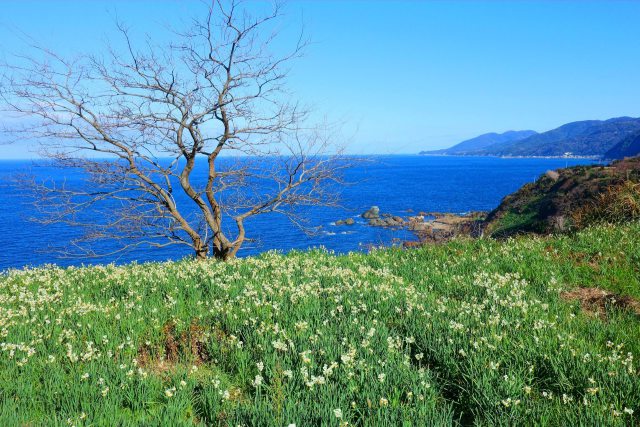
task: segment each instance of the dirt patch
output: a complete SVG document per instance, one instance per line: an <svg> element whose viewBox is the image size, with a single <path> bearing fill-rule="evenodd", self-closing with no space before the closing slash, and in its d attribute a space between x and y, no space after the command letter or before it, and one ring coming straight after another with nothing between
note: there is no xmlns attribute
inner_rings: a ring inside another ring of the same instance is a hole
<svg viewBox="0 0 640 427"><path fill-rule="evenodd" d="M169 322L163 327L164 345L165 358L168 362L172 363L177 361L178 357L178 344L175 338L175 325L173 322Z"/></svg>
<svg viewBox="0 0 640 427"><path fill-rule="evenodd" d="M606 317L607 309L612 307L629 310L640 316L640 301L627 296L621 296L609 291L598 288L579 287L570 291L561 293L561 298L568 301L579 301L584 312L590 315L598 317Z"/></svg>
<svg viewBox="0 0 640 427"><path fill-rule="evenodd" d="M176 335L176 327L173 322L169 322L163 326L162 333L162 340L159 346L153 347L149 345L145 344L139 347L137 359L140 367L148 369L159 374L172 369L178 364L181 358L193 364L198 365L208 362L210 360L210 356L206 348L204 328L199 324L196 318L190 324L187 330L183 331L180 335Z"/></svg>

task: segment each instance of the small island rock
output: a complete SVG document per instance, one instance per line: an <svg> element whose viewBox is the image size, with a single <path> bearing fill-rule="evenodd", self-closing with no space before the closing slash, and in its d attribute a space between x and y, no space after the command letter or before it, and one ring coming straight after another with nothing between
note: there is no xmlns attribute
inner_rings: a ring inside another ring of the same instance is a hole
<svg viewBox="0 0 640 427"><path fill-rule="evenodd" d="M335 225L353 225L355 224L355 220L352 218L347 218L347 219L335 221Z"/></svg>
<svg viewBox="0 0 640 427"><path fill-rule="evenodd" d="M380 217L380 210L378 206L372 206L371 208L362 214L362 217L366 219L376 219Z"/></svg>

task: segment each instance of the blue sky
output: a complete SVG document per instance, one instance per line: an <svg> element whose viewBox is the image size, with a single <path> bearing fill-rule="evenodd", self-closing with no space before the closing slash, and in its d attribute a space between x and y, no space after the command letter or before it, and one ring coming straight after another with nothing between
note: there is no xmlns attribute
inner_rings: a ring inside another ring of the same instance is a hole
<svg viewBox="0 0 640 427"><path fill-rule="evenodd" d="M350 140L350 152L397 154L449 146L482 133L518 129L548 130L570 121L640 115L640 1L444 1L290 1L283 25L283 37L276 50L291 44L302 23L313 40L304 57L296 63L291 75L290 87L300 99L314 107L317 116L344 123L344 136ZM180 19L195 14L200 6L197 1L21 1L3 0L0 21L0 55L6 59L11 53L24 49L21 32L65 54L101 49L115 37L114 22L116 16L140 35L146 32L162 40L166 33L162 28L167 23L179 25ZM0 158L25 157L26 148L0 146Z"/></svg>

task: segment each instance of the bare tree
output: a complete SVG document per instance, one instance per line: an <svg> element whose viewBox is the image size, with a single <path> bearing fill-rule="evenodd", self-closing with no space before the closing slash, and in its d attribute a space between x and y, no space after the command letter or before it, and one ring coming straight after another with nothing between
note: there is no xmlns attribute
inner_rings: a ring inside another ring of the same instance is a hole
<svg viewBox="0 0 640 427"><path fill-rule="evenodd" d="M169 46L158 46L148 37L139 47L127 27L117 24L123 43L123 49L109 47L102 56L84 55L70 59L34 45L28 55L16 55L15 60L5 64L0 94L8 111L23 116L22 126L9 129L15 140L39 139L44 153L58 167L82 170L90 183L78 186L52 181L46 182L30 181L36 203L46 221L85 227L84 235L72 243L81 253L98 255L91 243L101 239L118 239L120 250L143 244L154 246L181 244L190 246L198 258L232 259L246 239L245 222L249 217L270 212L283 213L299 224L294 206L335 205L335 188L341 183L340 172L347 164L322 128L307 125L309 112L291 101L285 86L290 61L300 56L306 43L302 37L293 41L291 53L277 57L270 48L278 33L276 23L282 12L278 4L257 18L234 2L215 0L198 21L175 33Z"/></svg>

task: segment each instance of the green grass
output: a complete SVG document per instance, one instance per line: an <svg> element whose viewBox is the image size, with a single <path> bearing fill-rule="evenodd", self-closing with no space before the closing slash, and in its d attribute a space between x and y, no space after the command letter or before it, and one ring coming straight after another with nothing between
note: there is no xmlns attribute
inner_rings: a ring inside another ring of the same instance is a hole
<svg viewBox="0 0 640 427"><path fill-rule="evenodd" d="M529 232L540 232L540 229L544 229L544 224L537 220L537 213L532 210L527 210L523 212L508 212L494 224L492 224L492 228L490 232L491 237L498 238L512 236Z"/></svg>
<svg viewBox="0 0 640 427"><path fill-rule="evenodd" d="M59 269L54 267L10 272L0 278L0 425L231 425L261 426L362 425L370 426L485 425L635 425L640 413L640 379L634 358L640 353L640 330L636 314L610 307L606 317L596 318L583 313L578 304L562 300L560 293L578 286L597 286L640 299L640 224L591 228L574 235L551 238L522 237L501 242L490 240L462 240L415 250L384 250L338 257L322 251L284 255L273 253L228 263L183 261L174 263Z"/></svg>

